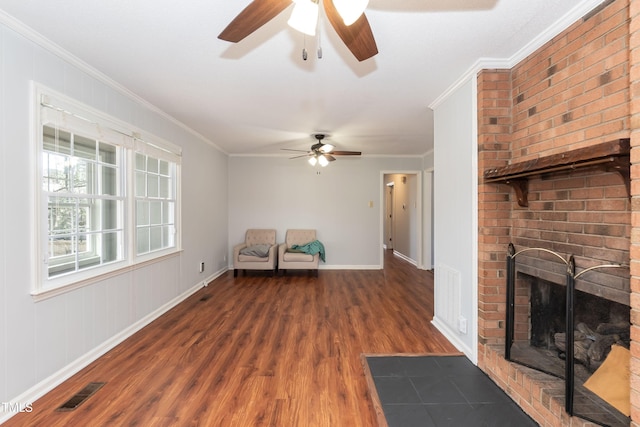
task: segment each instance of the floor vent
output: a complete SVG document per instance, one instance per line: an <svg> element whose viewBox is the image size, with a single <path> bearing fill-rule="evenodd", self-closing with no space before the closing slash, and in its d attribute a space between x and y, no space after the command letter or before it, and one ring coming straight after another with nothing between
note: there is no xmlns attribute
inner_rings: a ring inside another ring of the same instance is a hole
<svg viewBox="0 0 640 427"><path fill-rule="evenodd" d="M74 410L106 384L105 382L91 382L56 410L59 411L70 411Z"/></svg>

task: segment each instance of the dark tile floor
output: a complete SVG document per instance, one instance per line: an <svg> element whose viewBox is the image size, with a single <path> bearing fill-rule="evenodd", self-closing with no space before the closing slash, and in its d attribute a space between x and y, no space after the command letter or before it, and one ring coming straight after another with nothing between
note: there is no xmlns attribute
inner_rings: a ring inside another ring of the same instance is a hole
<svg viewBox="0 0 640 427"><path fill-rule="evenodd" d="M527 415L485 374L464 356L385 356L366 358L389 427L445 427L472 427L485 426L490 427L535 426L539 425Z"/></svg>

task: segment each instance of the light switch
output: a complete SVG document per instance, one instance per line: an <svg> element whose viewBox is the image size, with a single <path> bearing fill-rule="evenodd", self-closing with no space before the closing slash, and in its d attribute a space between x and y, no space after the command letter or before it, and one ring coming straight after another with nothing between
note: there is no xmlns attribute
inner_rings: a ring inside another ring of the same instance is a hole
<svg viewBox="0 0 640 427"><path fill-rule="evenodd" d="M373 207L373 201L369 201L368 203L368 207L371 208Z"/></svg>

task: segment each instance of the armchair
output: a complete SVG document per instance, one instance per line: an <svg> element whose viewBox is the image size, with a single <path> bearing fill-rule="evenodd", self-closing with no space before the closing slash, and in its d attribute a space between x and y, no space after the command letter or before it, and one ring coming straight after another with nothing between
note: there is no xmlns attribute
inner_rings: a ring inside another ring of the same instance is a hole
<svg viewBox="0 0 640 427"><path fill-rule="evenodd" d="M280 244L278 248L279 269L285 274L287 269L306 269L310 272L314 271L316 278L318 275L318 269L320 254L317 253L313 255L290 250L293 245L303 245L316 240L316 230L312 229L291 229L286 231L285 242Z"/></svg>
<svg viewBox="0 0 640 427"><path fill-rule="evenodd" d="M276 229L247 229L244 242L234 246L233 255L234 277L237 277L239 270L243 270L246 275L246 270L272 270L272 275L275 275L277 268L277 254L276 233Z"/></svg>

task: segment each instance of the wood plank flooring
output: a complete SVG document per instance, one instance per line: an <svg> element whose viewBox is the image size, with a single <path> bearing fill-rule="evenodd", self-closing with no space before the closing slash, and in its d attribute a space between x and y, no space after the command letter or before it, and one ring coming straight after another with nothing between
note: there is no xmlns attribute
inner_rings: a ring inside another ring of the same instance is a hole
<svg viewBox="0 0 640 427"><path fill-rule="evenodd" d="M385 270L320 270L318 278L306 276L306 272L288 272L286 277L273 277L256 272L234 279L232 270L226 273L34 403L32 413L18 413L5 426L135 426L376 426L376 415L361 362L360 354L435 353L452 353L457 351L430 323L433 316L433 274L416 268L391 254L385 254ZM90 382L106 382L104 386L74 411L60 413L55 410Z"/></svg>

